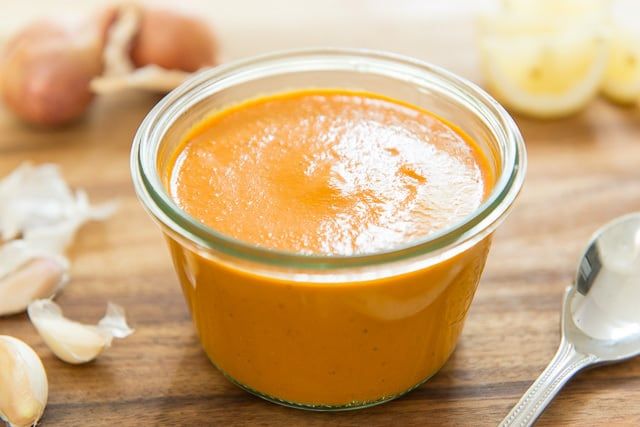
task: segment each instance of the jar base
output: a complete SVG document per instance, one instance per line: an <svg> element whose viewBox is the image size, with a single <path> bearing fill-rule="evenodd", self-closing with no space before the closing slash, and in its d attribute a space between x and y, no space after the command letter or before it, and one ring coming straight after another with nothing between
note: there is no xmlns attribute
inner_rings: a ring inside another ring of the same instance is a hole
<svg viewBox="0 0 640 427"><path fill-rule="evenodd" d="M283 406L295 409L320 412L329 412L348 411L368 408L382 404L401 397L422 385L437 373L437 371L409 388L399 393L388 396L384 396L378 399L370 401L355 401L340 405L331 405L299 403L274 397L255 390L248 386L238 381L212 362L213 365L232 383L247 392L269 402Z"/></svg>

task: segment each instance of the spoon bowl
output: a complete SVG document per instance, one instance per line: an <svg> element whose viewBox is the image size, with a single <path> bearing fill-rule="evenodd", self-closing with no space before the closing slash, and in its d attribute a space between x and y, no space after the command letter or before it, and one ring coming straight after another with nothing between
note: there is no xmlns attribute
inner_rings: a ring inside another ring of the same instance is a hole
<svg viewBox="0 0 640 427"><path fill-rule="evenodd" d="M565 290L561 326L562 338L557 352L547 367L502 422L500 426L531 426L559 391L573 375L588 367L621 361L640 355L640 310L638 304L640 300L640 213L634 213L616 219L602 227L594 234L581 259L574 284Z"/></svg>

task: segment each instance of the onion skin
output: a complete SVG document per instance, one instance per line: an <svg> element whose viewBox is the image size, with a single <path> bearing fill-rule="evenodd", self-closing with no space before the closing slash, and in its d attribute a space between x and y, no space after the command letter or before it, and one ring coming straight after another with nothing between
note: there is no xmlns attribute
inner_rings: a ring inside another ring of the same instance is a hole
<svg viewBox="0 0 640 427"><path fill-rule="evenodd" d="M89 82L93 76L99 74L100 70L90 59L85 59L82 52L75 52L62 48L52 47L45 52L17 50L15 55L9 58L2 71L4 83L3 98L6 105L18 116L25 121L37 125L58 125L70 122L83 114L93 99L93 95L89 90Z"/></svg>
<svg viewBox="0 0 640 427"><path fill-rule="evenodd" d="M133 41L131 51L131 59L137 68L149 65L157 65L169 70L178 70L193 72L203 67L215 65L217 48L214 36L207 24L197 19L172 11L147 9L143 12L138 33Z"/></svg>
<svg viewBox="0 0 640 427"><path fill-rule="evenodd" d="M91 104L95 96L91 88L91 81L104 74L105 68L103 53L108 39L109 30L118 17L121 9L115 5L79 22L55 21L45 21L32 23L9 40L0 56L0 85L1 97L8 109L27 123L40 126L51 127L68 124L82 116ZM135 68L153 65L164 69L191 72L216 63L217 45L213 34L207 24L195 18L171 11L140 7L139 27L125 53Z"/></svg>
<svg viewBox="0 0 640 427"><path fill-rule="evenodd" d="M93 99L93 94L89 88L90 80L101 73L103 68L101 52L105 42L107 29L116 17L116 10L112 8L80 25L69 25L68 23L40 22L33 23L9 40L0 61L0 82L4 104L24 121L35 125L50 126L66 124L76 119L84 113Z"/></svg>

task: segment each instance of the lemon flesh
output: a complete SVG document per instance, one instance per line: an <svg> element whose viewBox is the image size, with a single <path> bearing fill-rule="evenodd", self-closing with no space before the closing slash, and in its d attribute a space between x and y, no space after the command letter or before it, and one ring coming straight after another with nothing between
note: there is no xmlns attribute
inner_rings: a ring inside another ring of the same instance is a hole
<svg viewBox="0 0 640 427"><path fill-rule="evenodd" d="M640 97L640 34L618 29L614 31L611 46L611 51L602 86L602 91L605 96L615 102L626 104L636 103Z"/></svg>
<svg viewBox="0 0 640 427"><path fill-rule="evenodd" d="M518 112L537 117L559 117L571 114L579 110L597 94L607 66L608 56L608 41L597 28L590 30L560 34L540 34L529 36L505 36L501 35L487 36L481 41L481 54L484 70L489 88L504 104Z"/></svg>

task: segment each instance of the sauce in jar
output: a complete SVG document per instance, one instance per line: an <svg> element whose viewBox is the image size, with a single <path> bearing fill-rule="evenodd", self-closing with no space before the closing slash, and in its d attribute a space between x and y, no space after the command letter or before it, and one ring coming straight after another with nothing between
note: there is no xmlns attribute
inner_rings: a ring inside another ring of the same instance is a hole
<svg viewBox="0 0 640 427"><path fill-rule="evenodd" d="M459 222L477 210L494 186L494 175L483 152L457 127L422 109L375 94L334 89L310 89L255 98L217 111L192 128L178 147L163 179L168 191L180 208L215 231L249 244L273 250L316 255L339 256L385 252L405 246ZM267 398L295 405L324 408L364 406L400 395L435 374L453 351L485 262L490 242L489 237L456 255L412 272L359 281L306 281L262 272L218 257L205 256L173 239L168 239L177 271L203 345L212 362L236 383Z"/></svg>
<svg viewBox="0 0 640 427"><path fill-rule="evenodd" d="M197 126L184 141L178 153L171 173L170 192L181 208L213 229L243 241L273 249L310 254L347 255L387 250L423 237L458 222L477 208L491 189L493 181L487 160L471 140L465 137L451 125L423 110L373 94L333 90L307 90L269 96L248 101L216 113Z"/></svg>

